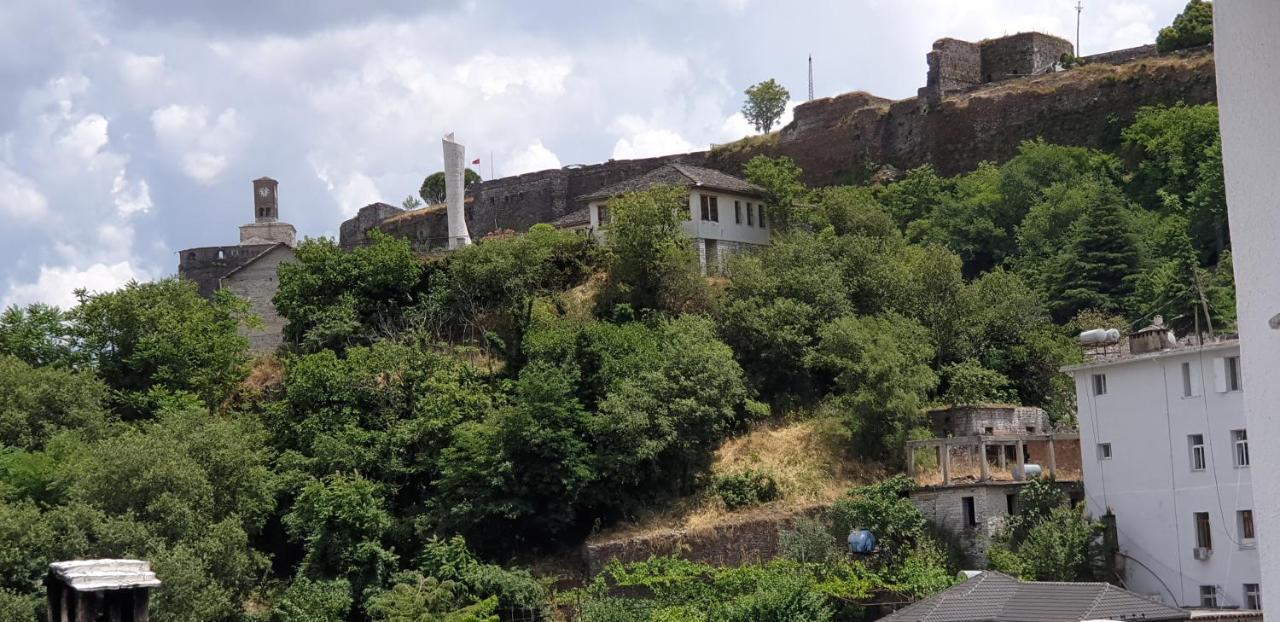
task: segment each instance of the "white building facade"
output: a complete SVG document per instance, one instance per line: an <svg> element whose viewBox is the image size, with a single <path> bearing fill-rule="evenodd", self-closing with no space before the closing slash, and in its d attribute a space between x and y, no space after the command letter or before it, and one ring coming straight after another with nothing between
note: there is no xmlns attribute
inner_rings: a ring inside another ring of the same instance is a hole
<svg viewBox="0 0 1280 622"><path fill-rule="evenodd" d="M1075 378L1085 494L1089 513L1098 518L1109 511L1115 514L1119 549L1127 589L1179 606L1260 609L1262 597L1247 427L1243 407L1244 383L1238 339L1092 361L1063 369Z"/></svg>

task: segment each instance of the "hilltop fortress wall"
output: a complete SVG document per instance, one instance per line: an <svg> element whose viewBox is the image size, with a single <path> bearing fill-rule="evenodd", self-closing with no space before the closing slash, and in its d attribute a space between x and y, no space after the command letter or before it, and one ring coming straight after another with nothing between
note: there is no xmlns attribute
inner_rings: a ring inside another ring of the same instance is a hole
<svg viewBox="0 0 1280 622"><path fill-rule="evenodd" d="M807 102L796 107L793 121L776 133L689 154L571 166L482 182L469 189L465 212L469 229L476 239L498 230L522 231L539 222L550 222L585 207L576 197L642 174L668 161L680 161L741 175L744 163L756 155L792 157L804 171L805 182L816 186L864 181L869 171L886 164L902 171L928 163L947 176L972 170L982 161L1002 162L1013 156L1022 141L1039 138L1059 144L1093 147L1117 146L1120 132L1140 107L1159 104L1216 102L1213 56L1209 48L1157 55L1152 45L1085 57L1085 65L1057 72L1053 62L1071 47L1064 40L1035 32L975 43L943 38L929 54L926 84L915 97L894 101L858 91ZM370 228L410 239L418 252L439 250L448 237L444 211L429 209L408 212L383 204L373 204L342 225L340 242L345 249L367 243Z"/></svg>

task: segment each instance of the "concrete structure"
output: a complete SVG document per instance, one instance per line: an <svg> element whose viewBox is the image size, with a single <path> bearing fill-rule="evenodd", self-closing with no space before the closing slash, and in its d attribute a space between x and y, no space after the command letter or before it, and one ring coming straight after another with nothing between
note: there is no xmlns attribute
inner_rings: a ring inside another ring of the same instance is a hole
<svg viewBox="0 0 1280 622"><path fill-rule="evenodd" d="M1237 291L1237 319L1243 345L1241 352L1246 390L1241 397L1252 440L1259 449L1253 458L1255 469L1270 476L1280 472L1280 453L1264 449L1280 447L1280 417L1276 417L1276 405L1280 403L1280 384L1270 380L1280 373L1280 269L1280 211L1276 207L1276 196L1280 195L1280 151L1280 118L1275 113L1275 102L1280 100L1280 71L1276 71L1280 53L1280 2L1215 2L1214 9L1220 115L1227 200ZM1253 489L1254 504L1261 532L1280 533L1280 479L1260 476ZM1280 585L1280 539L1261 540L1261 583L1271 586ZM1271 618L1280 617L1280 599L1264 600L1264 613Z"/></svg>
<svg viewBox="0 0 1280 622"><path fill-rule="evenodd" d="M262 320L263 326L252 330L242 326L242 332L250 341L251 349L261 352L273 350L282 343L285 322L275 309L272 299L278 289L277 270L281 263L293 261L297 234L293 225L279 221L278 182L266 177L253 180L254 196L254 222L240 226L240 243L236 245L190 248L179 251L179 276L194 281L200 294L210 299L217 290L224 288L248 301L253 312Z"/></svg>
<svg viewBox="0 0 1280 622"><path fill-rule="evenodd" d="M664 164L638 177L620 182L579 198L587 203L587 230L602 237L608 226L608 201L614 197L663 185L681 188L688 190L687 209L683 230L694 242L704 274L724 274L729 256L734 253L766 245L770 242L769 218L763 201L765 192L763 188L716 170L679 163ZM566 228L581 228L581 216L571 215L562 220Z"/></svg>
<svg viewBox="0 0 1280 622"><path fill-rule="evenodd" d="M1022 581L998 572L983 571L960 583L882 618L883 622L1082 622L1088 620L1135 620L1158 621L1185 620L1192 616L1190 612L1167 605L1153 602L1137 594L1106 583L1087 582L1071 583Z"/></svg>
<svg viewBox="0 0 1280 622"><path fill-rule="evenodd" d="M1252 387L1245 391L1238 340L1228 339L1197 345L1178 345L1149 327L1134 336L1127 354L1100 357L1063 369L1075 379L1086 497L1089 511L1096 516L1111 510L1115 516L1122 570L1128 588L1175 605L1255 608L1260 597L1257 534L1251 485L1250 430L1246 424L1242 401Z"/></svg>
<svg viewBox="0 0 1280 622"><path fill-rule="evenodd" d="M466 246L471 243L464 212L466 163L464 146L455 141L452 132L442 139L448 227L448 248L451 250Z"/></svg>
<svg viewBox="0 0 1280 622"><path fill-rule="evenodd" d="M119 559L99 559L57 562L50 565L50 571L46 579L48 622L148 622L150 590L161 584L146 561Z"/></svg>
<svg viewBox="0 0 1280 622"><path fill-rule="evenodd" d="M936 438L908 441L905 446L908 473L920 486L909 495L912 502L930 522L956 536L968 560L975 567L986 567L986 554L994 537L1003 529L1007 517L1016 512L1016 496L1038 467L1043 476L1052 477L1073 504L1083 500L1080 485L1079 440L1075 430L1052 431L1046 412L1038 408L996 404L956 405L930 410L929 416Z"/></svg>

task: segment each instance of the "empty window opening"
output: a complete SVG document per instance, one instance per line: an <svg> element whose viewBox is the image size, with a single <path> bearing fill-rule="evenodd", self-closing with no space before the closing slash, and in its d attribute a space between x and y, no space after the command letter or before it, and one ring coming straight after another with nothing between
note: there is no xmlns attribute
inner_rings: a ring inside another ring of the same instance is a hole
<svg viewBox="0 0 1280 622"><path fill-rule="evenodd" d="M1016 493L1010 493L1006 495L1006 509L1008 515L1013 516L1016 512Z"/></svg>
<svg viewBox="0 0 1280 622"><path fill-rule="evenodd" d="M975 502L974 496L967 496L962 498L962 504L964 516L964 524L969 527L972 527L977 525Z"/></svg>
<svg viewBox="0 0 1280 622"><path fill-rule="evenodd" d="M747 203L746 213L747 217L747 226L754 226L754 209L752 203Z"/></svg>
<svg viewBox="0 0 1280 622"><path fill-rule="evenodd" d="M1237 511L1238 531L1242 546L1252 546L1256 537L1252 511L1247 509Z"/></svg>
<svg viewBox="0 0 1280 622"><path fill-rule="evenodd" d="M1194 514L1194 521L1196 544L1196 548L1207 549L1212 549L1212 542L1210 516L1208 512L1198 512Z"/></svg>
<svg viewBox="0 0 1280 622"><path fill-rule="evenodd" d="M1188 443L1190 455L1190 466L1192 471L1203 471L1206 467L1206 458L1204 442L1204 437L1200 434L1188 435Z"/></svg>
<svg viewBox="0 0 1280 622"><path fill-rule="evenodd" d="M741 202L734 200L735 224L742 225L742 215Z"/></svg>
<svg viewBox="0 0 1280 622"><path fill-rule="evenodd" d="M1112 448L1110 443L1099 443L1097 446L1097 455L1099 460L1108 460L1112 458Z"/></svg>

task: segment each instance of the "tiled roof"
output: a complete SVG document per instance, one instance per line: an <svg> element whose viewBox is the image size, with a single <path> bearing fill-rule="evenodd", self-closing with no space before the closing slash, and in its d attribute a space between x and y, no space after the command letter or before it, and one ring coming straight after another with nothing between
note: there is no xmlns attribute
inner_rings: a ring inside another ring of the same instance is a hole
<svg viewBox="0 0 1280 622"><path fill-rule="evenodd" d="M997 572L985 571L970 579L883 618L881 622L1077 622L1100 619L1185 620L1191 616L1184 610L1155 602L1139 595L1105 583L1025 582Z"/></svg>
<svg viewBox="0 0 1280 622"><path fill-rule="evenodd" d="M668 185L685 188L690 187L702 187L750 196L763 197L765 193L764 189L756 185L716 170L679 163L667 163L643 175L608 186L592 193L578 197L579 200L605 199L632 192L644 190L659 185Z"/></svg>
<svg viewBox="0 0 1280 622"><path fill-rule="evenodd" d="M558 218L550 223L557 228L566 228L590 223L590 215L588 207L572 212Z"/></svg>

